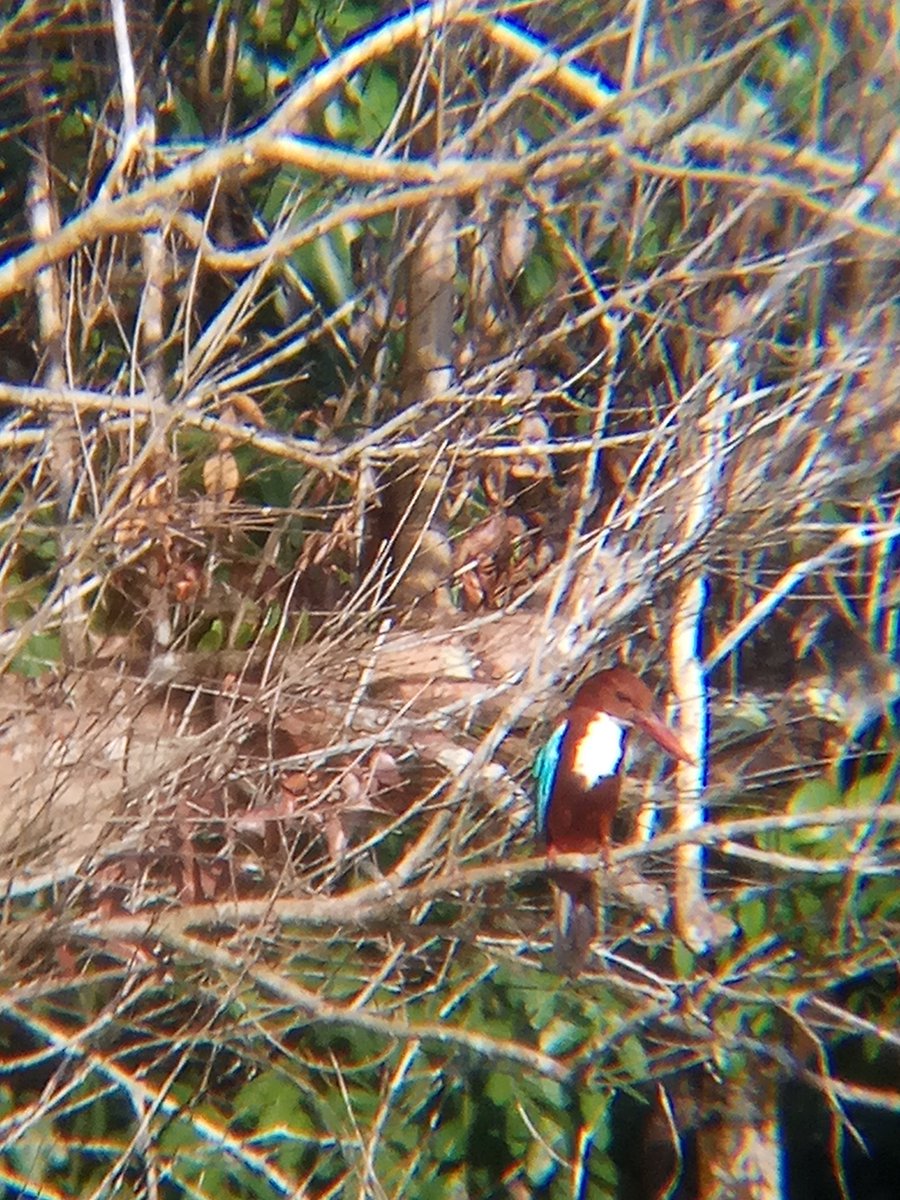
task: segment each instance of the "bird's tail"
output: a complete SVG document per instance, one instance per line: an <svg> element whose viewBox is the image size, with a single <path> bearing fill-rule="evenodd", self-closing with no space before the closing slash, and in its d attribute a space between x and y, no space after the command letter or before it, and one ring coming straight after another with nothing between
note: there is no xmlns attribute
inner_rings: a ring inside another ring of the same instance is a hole
<svg viewBox="0 0 900 1200"><path fill-rule="evenodd" d="M580 973L587 960L593 940L598 931L598 891L596 879L592 874L568 871L558 871L551 876L555 885L555 905L556 925L554 945L558 969L562 972L574 977Z"/></svg>

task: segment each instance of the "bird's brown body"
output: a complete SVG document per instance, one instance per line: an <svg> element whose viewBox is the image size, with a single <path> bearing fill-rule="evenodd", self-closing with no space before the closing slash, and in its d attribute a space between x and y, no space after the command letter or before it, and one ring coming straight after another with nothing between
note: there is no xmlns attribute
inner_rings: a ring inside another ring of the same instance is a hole
<svg viewBox="0 0 900 1200"><path fill-rule="evenodd" d="M581 685L552 740L556 761L544 760L539 777L539 808L549 855L602 853L608 862L614 819L621 791L621 770L629 731L634 726L649 734L668 754L685 761L692 761L673 731L656 714L651 690L627 668L617 667L597 673ZM595 876L590 872L558 870L552 876L557 888L557 951L561 966L574 975L582 966L596 931L598 896Z"/></svg>
<svg viewBox="0 0 900 1200"><path fill-rule="evenodd" d="M621 792L621 774L617 771L586 790L574 771L574 762L577 749L594 717L594 710L573 707L570 711L568 728L562 745L560 761L548 811L545 835L550 853L571 853L594 854L601 850L608 854L611 841L612 827ZM622 746L624 753L625 735L623 731Z"/></svg>

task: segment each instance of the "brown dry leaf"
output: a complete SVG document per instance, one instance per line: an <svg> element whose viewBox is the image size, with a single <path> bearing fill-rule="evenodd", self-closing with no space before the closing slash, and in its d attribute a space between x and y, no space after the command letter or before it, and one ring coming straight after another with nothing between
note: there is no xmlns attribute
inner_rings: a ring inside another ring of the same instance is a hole
<svg viewBox="0 0 900 1200"><path fill-rule="evenodd" d="M501 276L507 282L512 281L520 272L537 241L537 225L533 208L523 201L517 205L507 207L502 216L500 266Z"/></svg>
<svg viewBox="0 0 900 1200"><path fill-rule="evenodd" d="M171 489L168 479L163 475L158 475L152 478L148 478L142 474L135 478L129 490L129 502L137 508L148 509L161 509L171 500Z"/></svg>
<svg viewBox="0 0 900 1200"><path fill-rule="evenodd" d="M236 393L230 396L220 412L220 420L223 425L234 425L244 423L252 425L258 428L266 428L266 421L263 412L252 398L242 393ZM219 451L225 451L231 449L235 443L235 439L229 433L219 432L217 436Z"/></svg>
<svg viewBox="0 0 900 1200"><path fill-rule="evenodd" d="M539 413L531 413L522 417L519 428L519 440L522 446L522 455L511 462L510 471L516 479L551 479L553 474L546 449L529 451L529 444L545 446L553 440L547 421Z"/></svg>
<svg viewBox="0 0 900 1200"><path fill-rule="evenodd" d="M518 576L526 579L532 574L529 570L522 571L521 566L532 552L528 529L520 517L496 512L471 529L457 544L455 555L456 572L463 591L464 607L469 611L477 611L484 607L497 608L508 602L511 589Z"/></svg>
<svg viewBox="0 0 900 1200"><path fill-rule="evenodd" d="M173 518L172 503L172 489L169 481L163 474L149 478L141 473L132 483L129 490L129 503L123 515L116 522L113 538L116 544L122 546L132 546L150 535L165 538Z"/></svg>
<svg viewBox="0 0 900 1200"><path fill-rule="evenodd" d="M385 788L399 787L402 782L402 776L396 760L393 755L383 749L377 749L370 762L370 779L374 780L378 787Z"/></svg>
<svg viewBox="0 0 900 1200"><path fill-rule="evenodd" d="M203 467L203 481L206 494L224 506L229 504L233 501L240 483L240 475L237 461L229 451L220 451L206 460Z"/></svg>
<svg viewBox="0 0 900 1200"><path fill-rule="evenodd" d="M314 530L306 535L301 552L296 563L296 569L300 574L312 566L327 565L338 553L353 554L355 532L353 511L347 510L339 514L329 531Z"/></svg>
<svg viewBox="0 0 900 1200"><path fill-rule="evenodd" d="M229 403L234 409L240 419L259 428L266 428L267 424L265 416L258 404L248 395L244 393L234 393L229 396Z"/></svg>
<svg viewBox="0 0 900 1200"><path fill-rule="evenodd" d="M176 561L169 569L166 580L169 591L174 599L180 603L195 602L207 589L207 580L201 567L190 561Z"/></svg>
<svg viewBox="0 0 900 1200"><path fill-rule="evenodd" d="M465 606L468 611L476 611L486 604L490 605L495 591L497 572L496 559L508 557L507 523L508 519L503 513L495 513L469 530L457 544L454 556L456 569L463 591Z"/></svg>

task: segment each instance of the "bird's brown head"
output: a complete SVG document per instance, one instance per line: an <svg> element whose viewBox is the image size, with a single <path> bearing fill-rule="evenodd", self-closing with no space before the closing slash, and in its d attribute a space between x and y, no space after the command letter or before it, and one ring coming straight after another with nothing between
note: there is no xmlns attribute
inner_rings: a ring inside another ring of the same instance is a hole
<svg viewBox="0 0 900 1200"><path fill-rule="evenodd" d="M571 707L603 712L628 726L635 726L651 736L663 750L675 758L687 762L693 761L674 732L656 713L653 694L644 682L626 668L618 666L597 673L586 680L576 692Z"/></svg>

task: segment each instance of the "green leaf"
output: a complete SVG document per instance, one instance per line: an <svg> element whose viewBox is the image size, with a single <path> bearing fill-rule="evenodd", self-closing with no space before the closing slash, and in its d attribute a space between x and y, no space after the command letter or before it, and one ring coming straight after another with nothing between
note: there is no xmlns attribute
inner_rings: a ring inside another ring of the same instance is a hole
<svg viewBox="0 0 900 1200"><path fill-rule="evenodd" d="M59 545L56 538L51 537L42 539L35 544L32 552L37 558L45 563L52 564L56 562L59 556Z"/></svg>
<svg viewBox="0 0 900 1200"><path fill-rule="evenodd" d="M215 652L221 649L224 644L226 633L224 621L217 617L211 623L209 628L198 641L197 650L204 652Z"/></svg>
<svg viewBox="0 0 900 1200"><path fill-rule="evenodd" d="M327 104L323 112L323 120L326 131L333 141L346 143L352 141L357 131L357 124L356 115L348 105L336 98Z"/></svg>
<svg viewBox="0 0 900 1200"><path fill-rule="evenodd" d="M713 1050L714 1061L719 1071L730 1079L737 1080L746 1078L749 1066L747 1056L744 1052L729 1046L718 1046Z"/></svg>
<svg viewBox="0 0 900 1200"><path fill-rule="evenodd" d="M12 663L12 671L28 678L38 678L61 660L61 642L59 633L39 633L29 638L24 649L15 656Z"/></svg>
<svg viewBox="0 0 900 1200"><path fill-rule="evenodd" d="M776 1019L774 1010L770 1008L761 1008L751 1015L748 1022L749 1028L755 1037L763 1041L771 1041L776 1025Z"/></svg>
<svg viewBox="0 0 900 1200"><path fill-rule="evenodd" d="M619 1048L619 1059L629 1076L636 1081L646 1079L649 1074L649 1064L646 1053L640 1039L637 1035L630 1035L621 1044Z"/></svg>
<svg viewBox="0 0 900 1200"><path fill-rule="evenodd" d="M256 625L250 622L242 622L234 639L234 649L245 649L253 643L257 635L257 629Z"/></svg>
<svg viewBox="0 0 900 1200"><path fill-rule="evenodd" d="M539 1041L540 1048L546 1053L559 1055L569 1053L581 1045L584 1039L584 1031L581 1025L567 1020L557 1014L542 1032Z"/></svg>
<svg viewBox="0 0 900 1200"><path fill-rule="evenodd" d="M557 1164L549 1148L542 1142L533 1140L530 1144L525 1163L525 1172L530 1183L536 1188L543 1187L555 1171Z"/></svg>
<svg viewBox="0 0 900 1200"><path fill-rule="evenodd" d="M266 608L264 617L261 625L260 632L263 636L276 632L282 616L282 607L280 603L276 602Z"/></svg>
<svg viewBox="0 0 900 1200"><path fill-rule="evenodd" d="M385 131L393 118L399 99L399 90L395 76L380 66L376 66L369 73L362 90L359 116L361 137L364 144L369 144L377 140Z"/></svg>
<svg viewBox="0 0 900 1200"><path fill-rule="evenodd" d="M689 979L693 974L695 963L695 955L685 943L680 940L676 940L673 950L673 957L676 974L679 979Z"/></svg>
<svg viewBox="0 0 900 1200"><path fill-rule="evenodd" d="M484 1094L499 1107L503 1107L512 1101L516 1092L516 1087L513 1080L510 1076L497 1072L492 1072L488 1077L484 1090Z"/></svg>
<svg viewBox="0 0 900 1200"><path fill-rule="evenodd" d="M767 929L768 913L767 905L762 898L754 898L739 906L737 917L738 923L745 937L752 940L757 938Z"/></svg>
<svg viewBox="0 0 900 1200"><path fill-rule="evenodd" d="M873 919L888 925L900 920L900 890L893 879L888 876L868 880L857 894L857 914L860 919Z"/></svg>
<svg viewBox="0 0 900 1200"><path fill-rule="evenodd" d="M180 89L173 89L173 104L175 111L176 124L179 130L180 137L186 139L201 139L204 135L202 122L198 119L195 109Z"/></svg>
<svg viewBox="0 0 900 1200"><path fill-rule="evenodd" d="M829 826L806 826L799 829L789 831L781 838L779 848L788 853L802 853L812 847L816 857L838 856L846 849L846 831ZM815 813L827 808L840 806L845 801L836 783L828 779L820 778L805 782L792 795L787 806L787 812L794 815Z"/></svg>
<svg viewBox="0 0 900 1200"><path fill-rule="evenodd" d="M842 802L848 806L863 808L874 808L886 799L888 791L894 781L894 769L890 766L887 771L865 775L851 786L844 795ZM873 818L877 818L877 812L872 812Z"/></svg>
<svg viewBox="0 0 900 1200"><path fill-rule="evenodd" d="M566 1103L566 1092L561 1083L544 1077L535 1080L532 1090L538 1101L547 1111L556 1114L564 1108Z"/></svg>
<svg viewBox="0 0 900 1200"><path fill-rule="evenodd" d="M787 806L787 811L792 814L801 814L817 812L827 808L837 806L841 800L841 794L836 784L828 779L819 778L805 782L792 794Z"/></svg>
<svg viewBox="0 0 900 1200"><path fill-rule="evenodd" d="M524 289L526 302L530 305L538 306L547 298L556 281L556 270L545 250L535 252L530 255L522 273L522 285Z"/></svg>
<svg viewBox="0 0 900 1200"><path fill-rule="evenodd" d="M584 1124L594 1132L594 1144L601 1148L607 1143L602 1134L608 1133L608 1120L613 1092L595 1086L587 1088L580 1093L580 1107Z"/></svg>
<svg viewBox="0 0 900 1200"><path fill-rule="evenodd" d="M801 917L809 921L821 916L823 909L822 898L814 891L810 889L800 889L795 892L795 903Z"/></svg>

